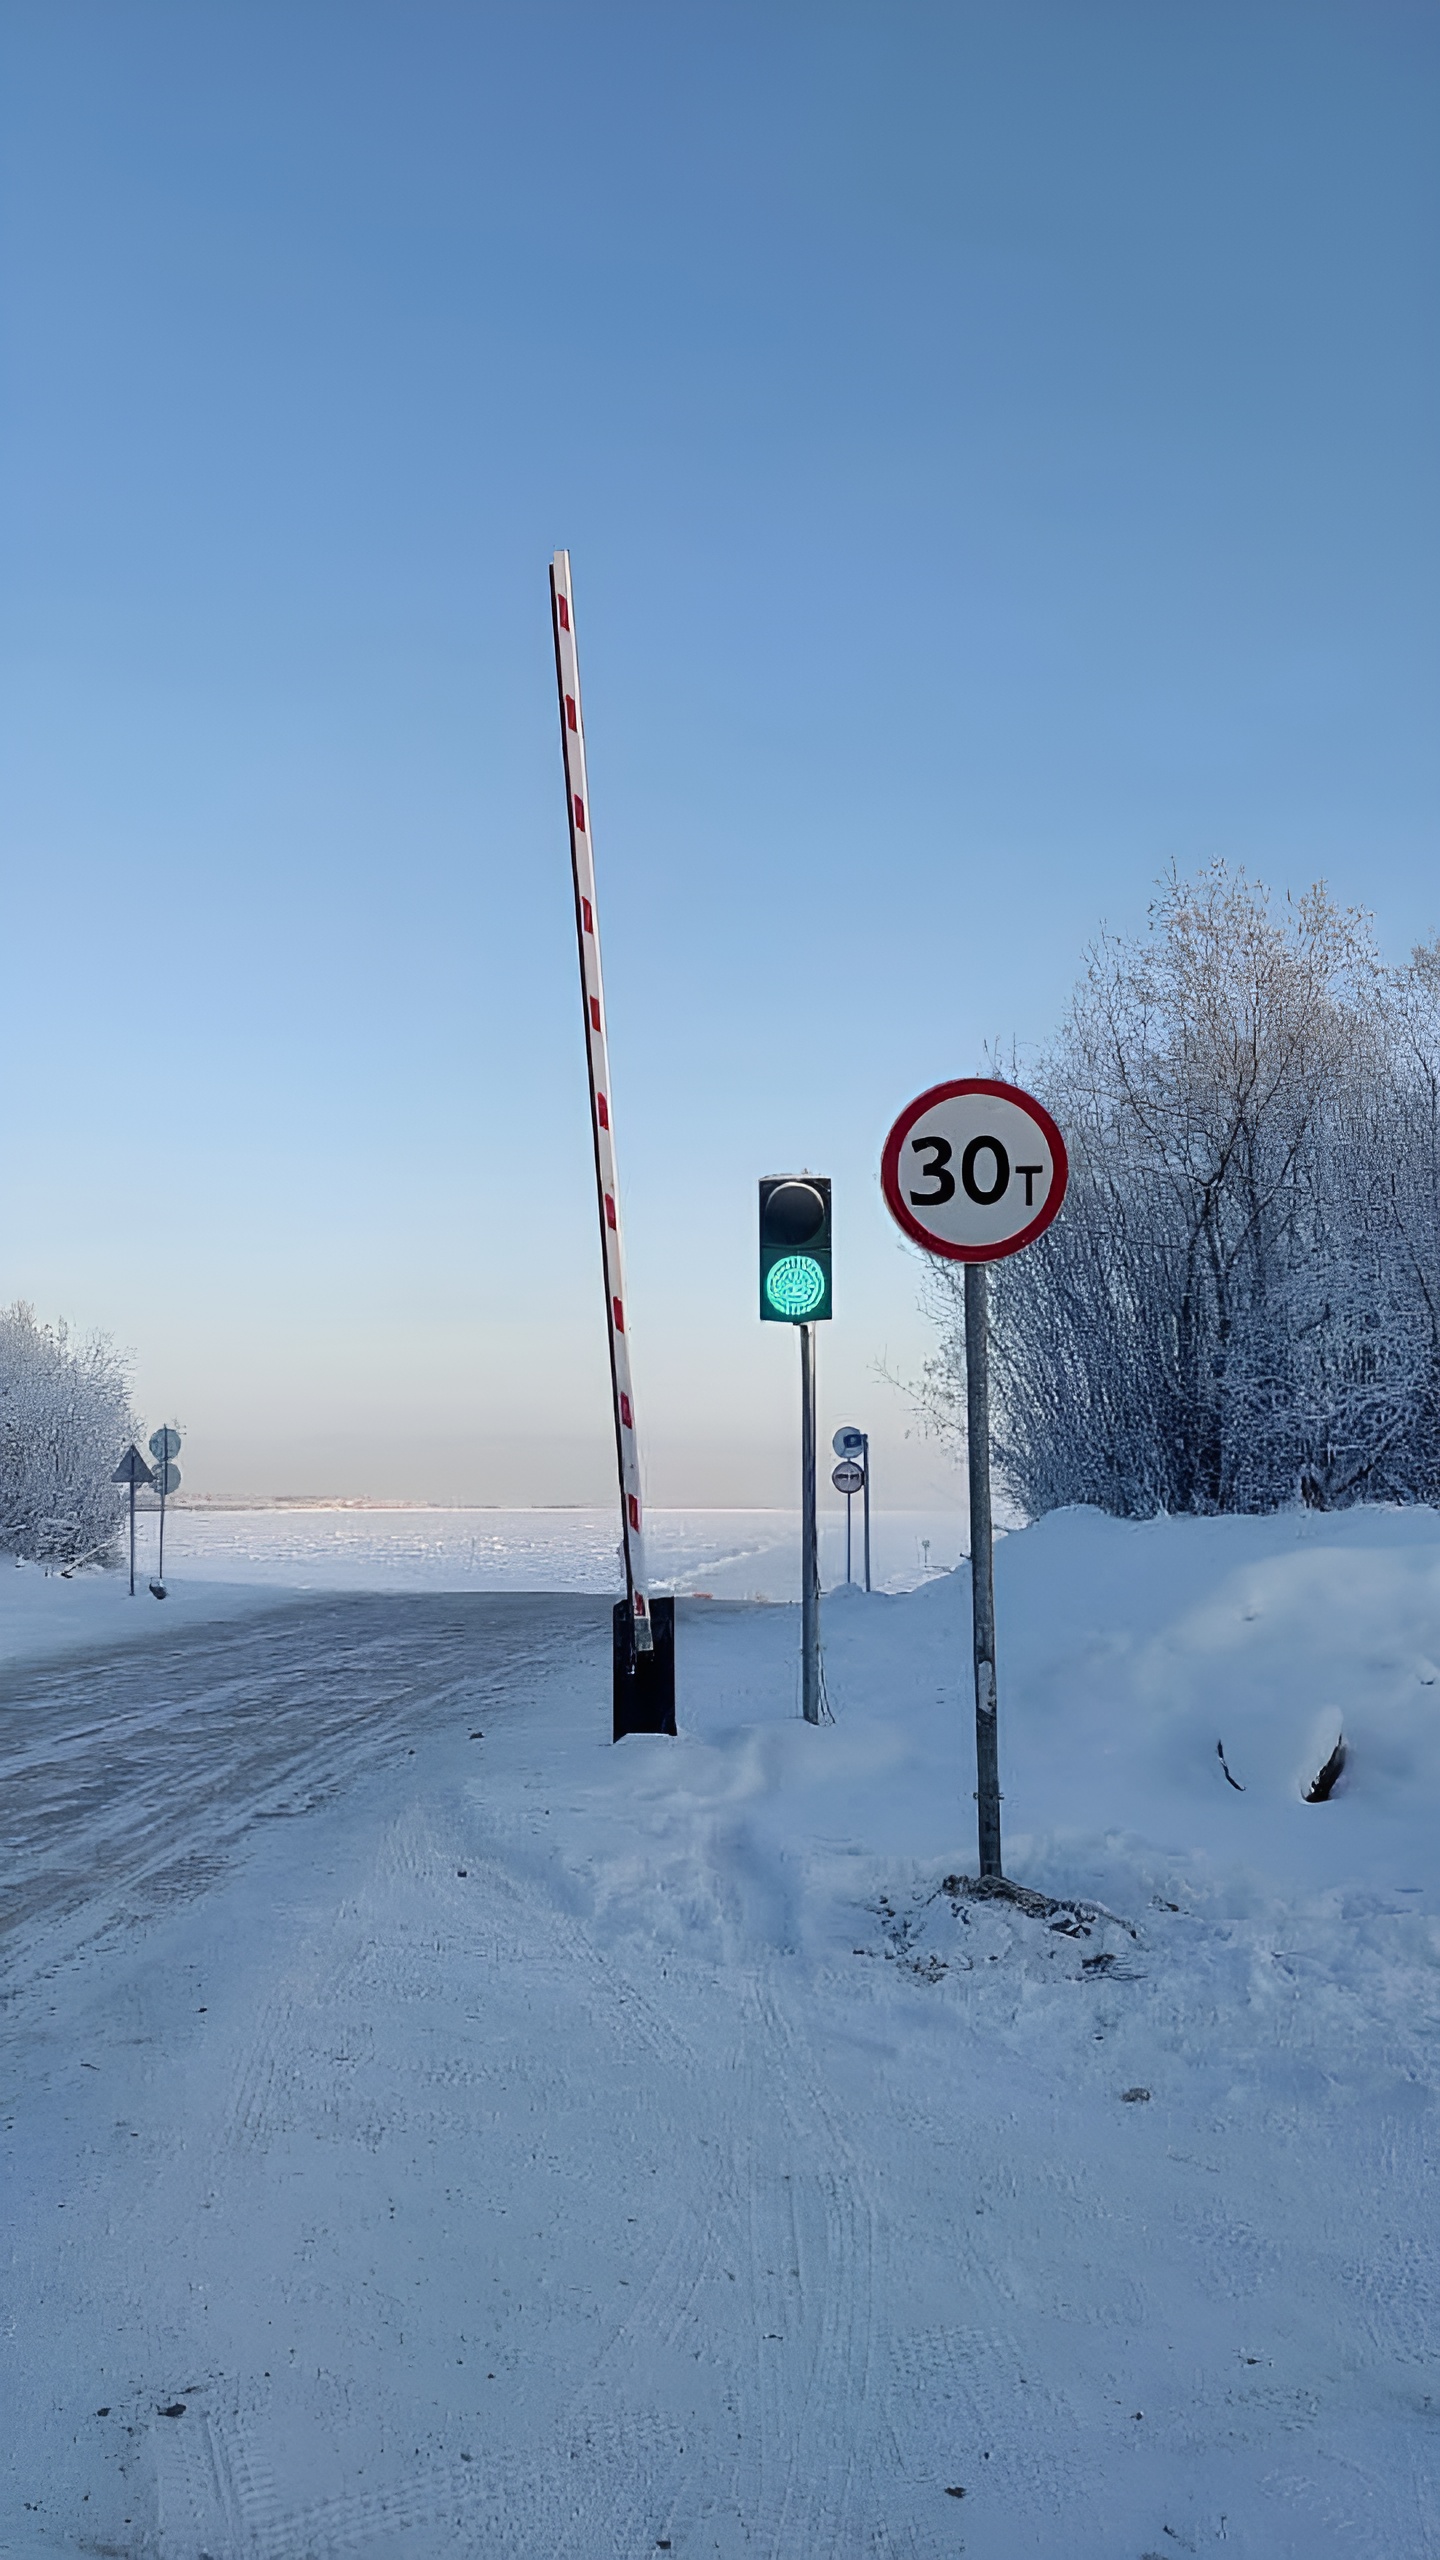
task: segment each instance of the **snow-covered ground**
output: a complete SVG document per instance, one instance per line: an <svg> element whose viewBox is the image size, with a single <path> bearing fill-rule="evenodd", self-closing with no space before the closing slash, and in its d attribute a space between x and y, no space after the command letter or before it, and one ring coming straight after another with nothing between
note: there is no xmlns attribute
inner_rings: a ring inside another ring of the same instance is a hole
<svg viewBox="0 0 1440 2560"><path fill-rule="evenodd" d="M156 1604L138 1570L135 1596L130 1596L126 1573L94 1567L83 1568L69 1578L0 1555L0 1667L133 1644L151 1646L177 1631L271 1606L279 1593L260 1581L175 1579L167 1563L166 1600Z"/></svg>
<svg viewBox="0 0 1440 2560"><path fill-rule="evenodd" d="M10 1672L5 1695L8 1939L5 2407L0 2550L182 2560L638 2559L651 2551L771 2560L1132 2560L1212 2548L1263 2560L1438 2550L1435 2164L1440 1913L1440 1521L1422 1512L1124 1526L1065 1514L1004 1541L997 1559L1007 1871L1111 1914L1027 1913L946 1886L975 1863L964 1574L891 1598L838 1594L825 1609L831 1728L798 1723L794 1610L682 1602L678 1641L682 1738L608 1744L608 1617L595 1600L425 1595L285 1599L142 1646ZM1343 1726L1351 1757L1329 1804L1301 1800Z"/></svg>

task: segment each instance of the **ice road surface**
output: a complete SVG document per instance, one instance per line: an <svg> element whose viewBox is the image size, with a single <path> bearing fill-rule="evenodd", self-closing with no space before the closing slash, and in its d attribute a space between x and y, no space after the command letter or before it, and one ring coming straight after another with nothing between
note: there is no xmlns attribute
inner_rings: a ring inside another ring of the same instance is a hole
<svg viewBox="0 0 1440 2560"><path fill-rule="evenodd" d="M623 1586L617 1563L618 1525L614 1509L518 1510L345 1508L288 1504L266 1509L182 1509L172 1513L167 1534L167 1562L180 1580L261 1581L311 1589L578 1590L613 1594ZM650 1567L657 1590L687 1593L699 1585L715 1598L791 1600L800 1592L800 1523L794 1511L646 1507ZM933 1570L953 1568L962 1551L964 1521L958 1498L947 1511L875 1510L872 1526L872 1581L881 1590L908 1590ZM828 1585L845 1579L845 1525L838 1499L822 1484L820 1538L822 1575ZM862 1579L862 1512L857 1503L853 1518L853 1570Z"/></svg>
<svg viewBox="0 0 1440 2560"><path fill-rule="evenodd" d="M472 1593L294 1595L3 1674L6 1977L0 2552L182 2560L634 2560L667 2548L685 2560L1134 2560L1212 2550L1248 2560L1413 2559L1440 2550L1435 2154L1440 1923L1440 1522L1425 1512L1127 1526L1064 1514L1004 1541L998 1560L1007 1869L1024 1882L1116 1914L1031 1914L945 1889L974 1862L965 1575L825 1608L831 1728L796 1720L796 1611L723 1603L680 1606L681 1739L608 1744L608 1621L597 1599ZM1351 1757L1331 1803L1301 1801L1342 1725Z"/></svg>
<svg viewBox="0 0 1440 2560"><path fill-rule="evenodd" d="M614 1509L516 1510L283 1504L170 1508L166 1526L164 1610L168 1629L266 1605L276 1592L579 1591L615 1596L623 1588ZM131 1598L127 1574L88 1568L68 1578L0 1558L0 1663L156 1637L150 1579L158 1570L158 1509L143 1509L138 1517L136 1594ZM647 1513L654 1585L658 1591L775 1601L799 1597L800 1519L791 1510L660 1509ZM955 1565L962 1549L962 1519L954 1507L936 1512L876 1511L872 1525L872 1579L876 1589L898 1592ZM821 1511L821 1568L827 1584L845 1579L844 1513ZM852 1561L856 1579L863 1578L861 1513L855 1508Z"/></svg>

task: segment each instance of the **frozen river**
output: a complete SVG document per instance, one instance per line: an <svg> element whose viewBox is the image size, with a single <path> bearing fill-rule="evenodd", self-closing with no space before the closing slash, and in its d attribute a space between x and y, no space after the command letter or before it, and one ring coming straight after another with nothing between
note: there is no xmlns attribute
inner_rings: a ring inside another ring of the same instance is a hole
<svg viewBox="0 0 1440 2560"><path fill-rule="evenodd" d="M166 1522L167 1577L277 1583L304 1590L619 1591L615 1508L535 1510L304 1507L289 1505L253 1509L176 1509ZM799 1515L787 1510L652 1509L647 1518L651 1566L657 1589L776 1601L798 1597L800 1569ZM872 1524L872 1580L876 1589L902 1591L955 1564L962 1550L965 1520L958 1506L952 1511L876 1511ZM821 1517L821 1578L832 1587L845 1579L844 1514L828 1508ZM142 1554L151 1570L157 1522L151 1515L141 1522ZM853 1573L862 1575L859 1504L854 1515Z"/></svg>

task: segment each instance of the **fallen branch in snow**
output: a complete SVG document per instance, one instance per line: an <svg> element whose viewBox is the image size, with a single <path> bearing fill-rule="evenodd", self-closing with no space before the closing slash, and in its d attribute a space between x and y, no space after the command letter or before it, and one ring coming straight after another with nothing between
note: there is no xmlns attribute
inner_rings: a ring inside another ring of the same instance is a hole
<svg viewBox="0 0 1440 2560"><path fill-rule="evenodd" d="M1106 1950L1081 1960L1082 1977L1093 1980L1124 1981L1145 1979L1142 1969L1127 1964L1122 1964L1113 1952Z"/></svg>
<svg viewBox="0 0 1440 2560"><path fill-rule="evenodd" d="M1347 1748L1342 1734L1329 1757L1304 1793L1304 1801L1309 1804L1321 1803L1329 1800L1347 1761Z"/></svg>
<svg viewBox="0 0 1440 2560"><path fill-rule="evenodd" d="M1246 1792L1245 1787L1239 1782L1235 1780L1228 1767L1223 1750L1223 1743L1217 1740L1217 1755L1227 1782L1238 1792Z"/></svg>
<svg viewBox="0 0 1440 2560"><path fill-rule="evenodd" d="M1059 1915L1067 1915L1087 1928L1097 1922L1109 1922L1124 1929L1133 1939L1139 1936L1137 1927L1098 1903L1049 1896L1002 1877L969 1878L957 1874L945 1878L936 1891L946 1893L956 1905L961 1899L978 1900L1000 1899L1011 1903L1030 1916L1054 1922Z"/></svg>

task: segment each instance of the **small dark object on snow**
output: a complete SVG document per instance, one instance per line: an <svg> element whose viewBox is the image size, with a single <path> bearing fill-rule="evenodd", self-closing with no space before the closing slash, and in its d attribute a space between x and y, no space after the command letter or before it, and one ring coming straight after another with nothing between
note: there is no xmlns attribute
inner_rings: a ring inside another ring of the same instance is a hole
<svg viewBox="0 0 1440 2560"><path fill-rule="evenodd" d="M97 2417L107 2417L110 2413L110 2407L107 2405L96 2410Z"/></svg>
<svg viewBox="0 0 1440 2560"><path fill-rule="evenodd" d="M1136 2085L1121 2091L1121 2102L1131 2104L1149 2102L1152 2095L1148 2088Z"/></svg>
<svg viewBox="0 0 1440 2560"><path fill-rule="evenodd" d="M456 1870L458 1877L463 1879L468 1877L468 1870Z"/></svg>
<svg viewBox="0 0 1440 2560"><path fill-rule="evenodd" d="M1349 1757L1343 1735L1337 1739L1336 1746L1305 1792L1303 1800L1309 1805L1328 1801Z"/></svg>
<svg viewBox="0 0 1440 2560"><path fill-rule="evenodd" d="M1121 1959L1108 1950L1082 1960L1082 1978L1093 1980L1133 1981L1145 1978L1143 1970Z"/></svg>
<svg viewBox="0 0 1440 2560"><path fill-rule="evenodd" d="M1020 1909L1026 1916L1055 1921L1060 1914L1085 1924L1108 1920L1125 1929L1132 1938L1139 1934L1133 1925L1106 1907L1089 1901L1052 1897L1003 1877L987 1876L975 1878L957 1874L944 1877L937 1891L949 1897L958 1917L961 1900L1002 1900ZM1076 1934L1088 1934L1088 1928L1081 1928Z"/></svg>
<svg viewBox="0 0 1440 2560"><path fill-rule="evenodd" d="M158 1601L167 1598L167 1590L163 1583L152 1580L148 1586L152 1594Z"/></svg>
<svg viewBox="0 0 1440 2560"><path fill-rule="evenodd" d="M945 2494L953 2498L963 2498L966 2494L966 2487L959 2485L946 2487Z"/></svg>
<svg viewBox="0 0 1440 2560"><path fill-rule="evenodd" d="M470 1732L468 1739L484 1739L483 1731L479 1730Z"/></svg>
<svg viewBox="0 0 1440 2560"><path fill-rule="evenodd" d="M1223 1748L1223 1743L1217 1740L1217 1754L1227 1781L1236 1791L1241 1792L1247 1791L1239 1782L1235 1780L1226 1763Z"/></svg>
<svg viewBox="0 0 1440 2560"><path fill-rule="evenodd" d="M186 2413L186 2403L182 2401L176 2401L158 2410L158 2414L169 2419L178 2419Z"/></svg>

